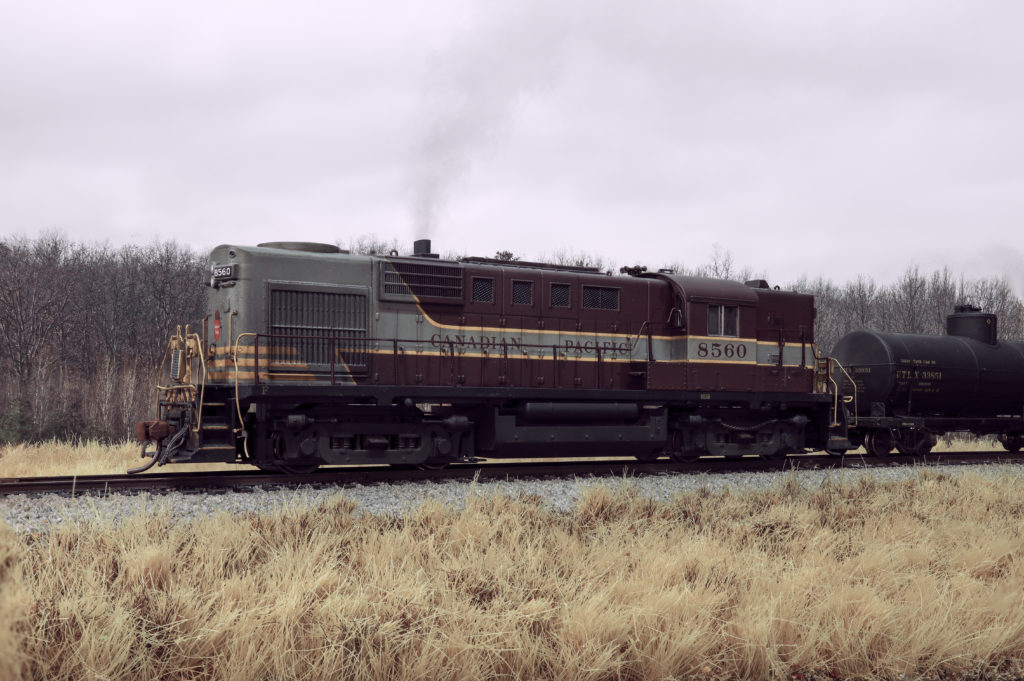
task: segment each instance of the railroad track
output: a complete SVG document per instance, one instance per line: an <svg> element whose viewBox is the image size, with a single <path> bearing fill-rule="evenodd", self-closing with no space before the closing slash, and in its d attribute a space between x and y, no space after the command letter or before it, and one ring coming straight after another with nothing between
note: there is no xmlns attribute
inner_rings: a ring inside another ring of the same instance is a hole
<svg viewBox="0 0 1024 681"><path fill-rule="evenodd" d="M440 470L403 469L386 466L329 468L306 474L280 474L256 470L162 473L16 478L0 478L0 495L53 492L71 494L140 491L235 489L311 485L391 483L405 481L471 479L485 480L595 476L630 476L678 473L722 473L772 471L812 468L840 468L921 465L985 464L1019 462L1019 458L1005 452L986 451L982 452L940 452L923 457L905 456L873 457L864 455L830 456L822 453L767 459L752 457L725 459L704 458L694 463L677 463L664 459L653 462L641 462L631 458L595 461L565 462L540 461L457 463Z"/></svg>

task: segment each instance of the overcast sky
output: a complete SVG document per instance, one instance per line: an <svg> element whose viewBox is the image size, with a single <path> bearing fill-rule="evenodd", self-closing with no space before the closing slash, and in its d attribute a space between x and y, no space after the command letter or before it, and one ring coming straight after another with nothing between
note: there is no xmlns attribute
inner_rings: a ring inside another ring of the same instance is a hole
<svg viewBox="0 0 1024 681"><path fill-rule="evenodd" d="M429 235L436 250L488 256L502 248L530 258L563 249L599 254L619 264L707 263L716 244L774 281L789 282L803 274L847 281L862 273L889 282L913 263L928 271L945 265L970 277L1005 273L1024 292L1024 3L1011 1L776 1L438 0L412 2L106 1L0 0L0 236L60 230L72 238L116 244L172 239L204 250L217 244L289 240L335 242L370 233L404 242Z"/></svg>

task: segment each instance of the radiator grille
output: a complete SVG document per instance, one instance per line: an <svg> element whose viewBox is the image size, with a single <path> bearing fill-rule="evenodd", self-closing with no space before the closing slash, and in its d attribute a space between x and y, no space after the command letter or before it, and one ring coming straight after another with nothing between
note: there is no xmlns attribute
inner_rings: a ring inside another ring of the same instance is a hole
<svg viewBox="0 0 1024 681"><path fill-rule="evenodd" d="M412 295L418 298L437 298L451 300L461 300L463 296L463 279L461 267L423 263L413 263L397 261L384 261L383 266L383 293L387 295Z"/></svg>
<svg viewBox="0 0 1024 681"><path fill-rule="evenodd" d="M527 281L512 281L512 303L516 305L533 305L533 282Z"/></svg>
<svg viewBox="0 0 1024 681"><path fill-rule="evenodd" d="M332 349L335 371L357 373L367 369L368 305L366 294L284 289L275 289L271 290L269 360L277 366L295 365L324 370L332 364Z"/></svg>
<svg viewBox="0 0 1024 681"><path fill-rule="evenodd" d="M619 310L619 289L617 288L590 286L583 286L583 305L584 309L592 309L615 310Z"/></svg>
<svg viewBox="0 0 1024 681"><path fill-rule="evenodd" d="M473 302L494 303L494 280L491 278L486 278L472 277L472 298Z"/></svg>
<svg viewBox="0 0 1024 681"><path fill-rule="evenodd" d="M571 306L571 300L570 296L571 286L567 284L552 283L550 301L551 307L558 308L567 308Z"/></svg>

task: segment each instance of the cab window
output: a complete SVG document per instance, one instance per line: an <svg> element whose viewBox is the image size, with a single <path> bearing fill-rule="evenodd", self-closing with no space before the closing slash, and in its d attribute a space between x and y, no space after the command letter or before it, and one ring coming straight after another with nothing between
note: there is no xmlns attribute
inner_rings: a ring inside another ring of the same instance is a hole
<svg viewBox="0 0 1024 681"><path fill-rule="evenodd" d="M738 337L738 312L739 308L736 306L714 305L708 305L708 336L715 336Z"/></svg>

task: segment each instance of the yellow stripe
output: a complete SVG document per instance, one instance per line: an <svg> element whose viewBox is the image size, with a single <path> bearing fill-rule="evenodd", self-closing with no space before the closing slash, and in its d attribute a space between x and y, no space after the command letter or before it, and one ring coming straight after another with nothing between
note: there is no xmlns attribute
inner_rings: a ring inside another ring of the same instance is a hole
<svg viewBox="0 0 1024 681"><path fill-rule="evenodd" d="M628 334L604 332L573 331L500 327L467 326L449 325L441 323L433 319L417 302L417 307L427 322L439 329L458 331L465 333L486 332L505 335L510 334L523 334L534 333L542 335L558 335L575 334L588 337L624 338L629 339L635 337ZM652 339L663 340L677 340L684 337L680 335L672 335L670 336L651 336Z"/></svg>

